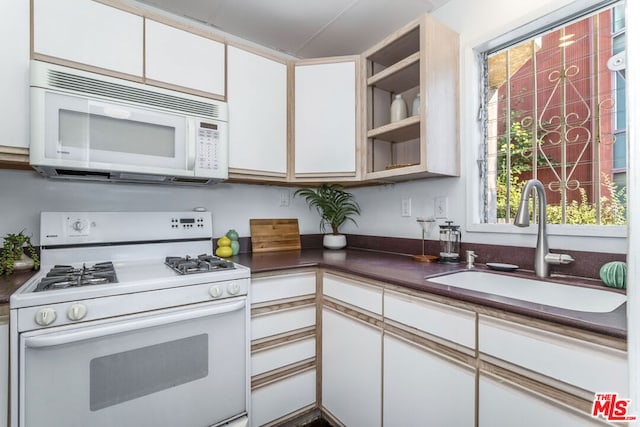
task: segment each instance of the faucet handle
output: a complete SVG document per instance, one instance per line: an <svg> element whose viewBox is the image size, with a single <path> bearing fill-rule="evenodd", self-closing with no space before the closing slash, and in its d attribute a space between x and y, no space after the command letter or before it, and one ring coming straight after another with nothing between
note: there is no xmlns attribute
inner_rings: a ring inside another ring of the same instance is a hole
<svg viewBox="0 0 640 427"><path fill-rule="evenodd" d="M466 253L467 268L472 268L474 265L474 261L477 256L478 256L475 252L471 250L467 250Z"/></svg>
<svg viewBox="0 0 640 427"><path fill-rule="evenodd" d="M551 264L569 264L575 261L573 257L571 255L565 254L548 253L545 257L545 261Z"/></svg>

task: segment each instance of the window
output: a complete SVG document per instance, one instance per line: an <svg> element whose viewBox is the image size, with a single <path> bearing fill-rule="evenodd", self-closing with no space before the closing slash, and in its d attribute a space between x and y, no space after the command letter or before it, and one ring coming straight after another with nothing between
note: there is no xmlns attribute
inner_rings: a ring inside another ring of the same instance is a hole
<svg viewBox="0 0 640 427"><path fill-rule="evenodd" d="M483 223L511 223L516 213L522 188L528 179L539 179L545 187L547 200L547 222L560 224L626 225L626 87L623 73L609 69L607 65L609 58L625 49L625 24L623 3L615 3L545 29L524 39L483 53L485 149L482 173Z"/></svg>

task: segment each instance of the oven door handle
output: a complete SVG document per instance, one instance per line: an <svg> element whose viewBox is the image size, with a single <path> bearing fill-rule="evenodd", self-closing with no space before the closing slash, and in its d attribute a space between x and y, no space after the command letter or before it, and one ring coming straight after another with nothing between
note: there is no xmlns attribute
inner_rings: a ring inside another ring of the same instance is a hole
<svg viewBox="0 0 640 427"><path fill-rule="evenodd" d="M241 300L228 303L219 304L209 307L187 310L150 317L137 320L134 319L101 326L89 327L78 330L67 332L53 333L46 335L28 337L24 341L25 346L31 348L41 348L57 346L117 334L190 320L197 318L227 313L239 310L246 306L246 302L244 298Z"/></svg>

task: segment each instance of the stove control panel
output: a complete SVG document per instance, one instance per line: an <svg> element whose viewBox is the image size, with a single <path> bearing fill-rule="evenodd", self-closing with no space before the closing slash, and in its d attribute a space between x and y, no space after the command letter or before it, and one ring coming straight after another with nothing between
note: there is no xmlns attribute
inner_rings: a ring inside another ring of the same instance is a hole
<svg viewBox="0 0 640 427"><path fill-rule="evenodd" d="M205 218L202 216L190 216L188 217L177 217L171 218L171 228L191 229L192 228L205 228Z"/></svg>
<svg viewBox="0 0 640 427"><path fill-rule="evenodd" d="M172 212L42 212L41 217L40 240L42 246L77 244L167 240L198 238L211 238L213 231L213 219L210 212L204 211L174 211Z"/></svg>

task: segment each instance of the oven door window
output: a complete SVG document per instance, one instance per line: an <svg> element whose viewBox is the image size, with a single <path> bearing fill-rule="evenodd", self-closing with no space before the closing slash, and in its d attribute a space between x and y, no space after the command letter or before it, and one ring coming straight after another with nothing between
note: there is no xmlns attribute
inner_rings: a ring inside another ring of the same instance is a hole
<svg viewBox="0 0 640 427"><path fill-rule="evenodd" d="M145 166L174 169L185 169L187 152L186 146L187 132L186 118L176 115L153 110L147 110L126 105L93 100L51 92L45 92L46 115L45 120L45 154L47 158L110 164Z"/></svg>
<svg viewBox="0 0 640 427"><path fill-rule="evenodd" d="M246 412L246 307L243 299L233 302L200 304L178 310L172 309L145 316L136 316L111 322L96 322L92 325L56 328L22 334L20 338L24 368L20 384L21 426L63 425L68 426L198 426L212 425Z"/></svg>

